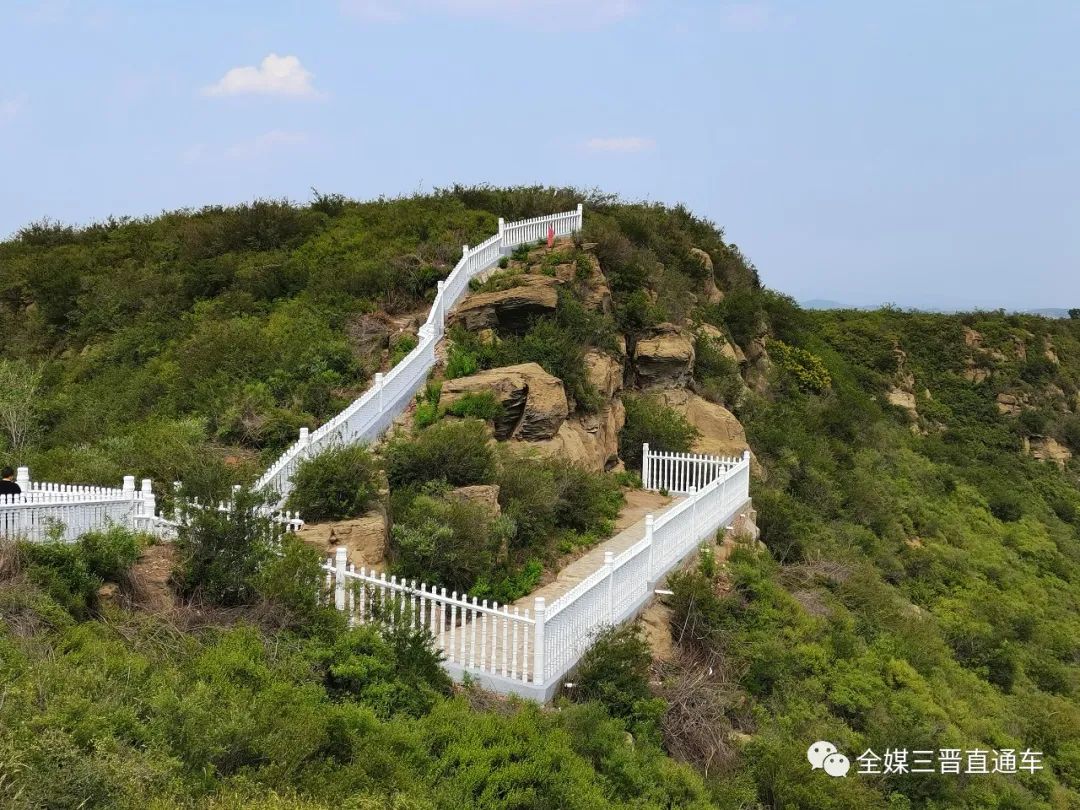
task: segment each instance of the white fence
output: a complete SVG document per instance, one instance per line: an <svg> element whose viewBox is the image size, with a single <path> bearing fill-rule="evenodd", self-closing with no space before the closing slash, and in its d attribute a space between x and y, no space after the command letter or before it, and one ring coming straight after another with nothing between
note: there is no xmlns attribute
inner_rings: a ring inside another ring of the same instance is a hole
<svg viewBox="0 0 1080 810"><path fill-rule="evenodd" d="M169 517L159 513L151 479L143 479L140 488L136 489L134 476L125 476L121 488L111 488L39 482L31 481L27 467L19 467L16 481L22 490L21 494L0 496L0 538L25 540L39 542L54 539L70 542L87 532L117 525L171 539L191 509L208 508L196 500L185 502L183 513L174 509ZM290 512L272 512L267 515L286 531L294 532L303 527L304 522L297 514ZM232 512L232 505L226 501L215 505L220 512Z"/></svg>
<svg viewBox="0 0 1080 810"><path fill-rule="evenodd" d="M643 447L642 474L643 488L659 491L663 490L673 494L686 495L694 488L701 489L723 472L731 469L739 463L741 459L734 457L717 457L674 452L661 452L651 451L647 442Z"/></svg>
<svg viewBox="0 0 1080 810"><path fill-rule="evenodd" d="M567 236L581 229L583 221L583 210L580 204L577 210L510 223L499 220L499 232L474 248L464 245L461 259L446 279L439 282L436 297L426 322L419 330L419 344L387 374L376 374L372 386L344 410L313 432L301 428L299 437L255 484L255 490L276 492L283 501L291 491L291 477L302 459L336 445L371 441L383 433L398 415L405 410L435 364L435 347L445 332L447 314L467 292L469 280L495 265L502 256L517 245L546 238L550 229L557 236Z"/></svg>
<svg viewBox="0 0 1080 810"><path fill-rule="evenodd" d="M445 654L445 665L454 675L469 674L489 688L542 700L550 699L563 677L577 663L600 629L631 619L651 597L656 583L719 529L727 526L749 500L749 452L739 460L683 455L678 465L665 465L665 475L682 476L693 470L703 487L688 486L685 499L659 517L647 516L643 538L618 556L608 553L602 566L548 606L543 598L535 598L532 611L493 604L414 582L401 581L347 565L345 549L338 548L336 557L324 566L338 608L348 613L352 623L379 619L391 622L405 621L431 631L437 648ZM680 477L664 481L672 484L686 480ZM657 458L646 450L645 459Z"/></svg>

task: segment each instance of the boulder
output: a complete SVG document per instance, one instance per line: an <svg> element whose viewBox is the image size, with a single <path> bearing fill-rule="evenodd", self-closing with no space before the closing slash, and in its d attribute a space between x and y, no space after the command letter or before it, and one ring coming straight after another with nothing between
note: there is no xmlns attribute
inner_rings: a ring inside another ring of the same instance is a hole
<svg viewBox="0 0 1080 810"><path fill-rule="evenodd" d="M621 400L616 399L598 413L578 416L565 421L555 436L546 441L532 443L527 446L536 449L544 456L564 459L596 473L618 466L618 436L625 422L625 409Z"/></svg>
<svg viewBox="0 0 1080 810"><path fill-rule="evenodd" d="M1006 415L1017 416L1024 410L1025 404L1022 398L1016 395L1007 393L999 393L996 398L996 402L999 413Z"/></svg>
<svg viewBox="0 0 1080 810"><path fill-rule="evenodd" d="M460 324L471 331L494 329L518 333L524 332L533 318L554 313L557 305L557 279L545 276L521 275L521 284L506 290L470 295L456 308L449 319L451 324Z"/></svg>
<svg viewBox="0 0 1080 810"><path fill-rule="evenodd" d="M297 538L330 556L338 546L344 546L348 551L348 560L357 566L380 569L384 567L389 535L387 518L381 508L374 508L364 515L355 519L317 524L307 524L296 534Z"/></svg>
<svg viewBox="0 0 1080 810"><path fill-rule="evenodd" d="M644 386L684 384L690 378L695 357L693 337L684 330L670 323L665 323L653 328L647 336L639 340L634 350L634 365L639 383Z"/></svg>
<svg viewBox="0 0 1080 810"><path fill-rule="evenodd" d="M749 447L743 427L732 413L724 408L684 389L669 389L661 393L661 397L665 404L682 414L690 424L698 430L700 435L691 448L692 452L711 455L728 456L741 456Z"/></svg>
<svg viewBox="0 0 1080 810"><path fill-rule="evenodd" d="M623 387L623 367L621 362L605 352L595 349L589 349L584 356L584 361L589 380L603 399L608 400Z"/></svg>
<svg viewBox="0 0 1080 810"><path fill-rule="evenodd" d="M711 324L703 323L698 326L698 331L715 343L718 347L722 355L740 364L745 363L747 358L743 352L737 345L730 341L722 331Z"/></svg>
<svg viewBox="0 0 1080 810"><path fill-rule="evenodd" d="M703 283L703 291L708 302L711 303L718 303L724 299L724 293L718 289L715 283L714 266L710 255L705 251L699 248L693 247L689 252L691 258L701 264L705 271Z"/></svg>
<svg viewBox="0 0 1080 810"><path fill-rule="evenodd" d="M1036 460L1053 462L1063 469L1072 456L1071 451L1052 437L1034 435L1024 440L1024 452L1029 454Z"/></svg>
<svg viewBox="0 0 1080 810"><path fill-rule="evenodd" d="M913 392L905 389L894 386L890 388L886 395L887 400L890 404L905 410L912 419L917 419L918 415L916 397Z"/></svg>
<svg viewBox="0 0 1080 810"><path fill-rule="evenodd" d="M439 404L444 408L468 393L492 391L504 409L504 416L495 421L495 435L500 441L512 438L527 441L537 441L551 438L556 434L569 413L569 407L562 381L546 372L537 363L527 363L482 371L470 376L443 382Z"/></svg>
<svg viewBox="0 0 1080 810"><path fill-rule="evenodd" d="M473 485L453 489L447 494L448 498L468 501L480 504L487 508L494 516L498 516L502 513L498 500L501 488L497 485Z"/></svg>

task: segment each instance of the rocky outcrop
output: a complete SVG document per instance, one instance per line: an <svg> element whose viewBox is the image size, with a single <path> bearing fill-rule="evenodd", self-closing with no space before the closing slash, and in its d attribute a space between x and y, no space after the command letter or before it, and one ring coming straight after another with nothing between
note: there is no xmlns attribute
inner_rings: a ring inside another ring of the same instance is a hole
<svg viewBox="0 0 1080 810"><path fill-rule="evenodd" d="M741 456L749 447L743 427L732 413L726 409L684 389L669 389L661 393L661 397L667 405L682 414L691 425L701 433L691 448L693 453L727 456Z"/></svg>
<svg viewBox="0 0 1080 810"><path fill-rule="evenodd" d="M357 566L380 569L384 566L388 543L388 525L386 517L381 508L375 508L359 518L349 520L305 525L297 534L298 539L313 546L325 554L333 554L337 546L344 546L348 551L348 560Z"/></svg>
<svg viewBox="0 0 1080 810"><path fill-rule="evenodd" d="M621 362L607 353L596 349L588 349L583 357L589 381L604 400L611 399L614 394L623 388L623 366Z"/></svg>
<svg viewBox="0 0 1080 810"><path fill-rule="evenodd" d="M562 459L596 472L610 469L618 464L618 435L625 422L625 409L621 400L615 399L598 413L576 416L564 422L556 435L549 440L528 445L536 449L544 456Z"/></svg>
<svg viewBox="0 0 1080 810"><path fill-rule="evenodd" d="M747 359L741 348L737 345L730 341L722 331L711 324L703 323L697 327L699 333L700 333L713 342L718 348L722 355L740 364L746 363Z"/></svg>
<svg viewBox="0 0 1080 810"><path fill-rule="evenodd" d="M894 386L887 391L886 396L887 401L892 405L900 408L908 412L909 417L914 420L918 418L917 403L915 394L911 391Z"/></svg>
<svg viewBox="0 0 1080 810"><path fill-rule="evenodd" d="M497 485L474 485L452 489L447 494L448 498L472 502L484 506L496 517L501 514L501 508L498 500L501 488Z"/></svg>
<svg viewBox="0 0 1080 810"><path fill-rule="evenodd" d="M1017 416L1025 409L1026 403L1022 397L1014 394L1004 393L999 393L996 398L996 402L999 413L1004 415Z"/></svg>
<svg viewBox="0 0 1080 810"><path fill-rule="evenodd" d="M700 263L704 269L705 273L703 284L703 290L706 300L710 303L718 303L724 299L724 293L718 289L715 283L714 266L711 256L705 251L699 248L694 247L689 250L691 258Z"/></svg>
<svg viewBox="0 0 1080 810"><path fill-rule="evenodd" d="M449 320L450 324L459 324L471 331L490 329L520 333L525 331L532 320L539 316L554 313L558 299L556 288L558 283L557 279L547 276L521 275L519 285L505 290L471 295L467 296L451 315Z"/></svg>
<svg viewBox="0 0 1080 810"><path fill-rule="evenodd" d="M634 349L633 363L639 384L643 387L677 385L683 384L689 380L692 372L695 356L693 336L673 324L665 323L654 327L647 336L639 340Z"/></svg>
<svg viewBox="0 0 1080 810"><path fill-rule="evenodd" d="M747 345L745 355L747 364L744 373L744 378L747 384L755 393L762 394L766 393L768 389L768 379L772 364L767 349L764 335L753 338Z"/></svg>
<svg viewBox="0 0 1080 810"><path fill-rule="evenodd" d="M1071 451L1052 437L1034 435L1024 439L1024 452L1031 455L1036 460L1053 462L1063 469L1072 456Z"/></svg>
<svg viewBox="0 0 1080 810"><path fill-rule="evenodd" d="M569 413L569 407L563 383L534 362L483 371L473 375L443 382L439 403L440 407L447 407L466 394L492 391L503 408L505 414L494 422L495 436L498 440L515 439L526 441L538 441L551 438L556 434Z"/></svg>

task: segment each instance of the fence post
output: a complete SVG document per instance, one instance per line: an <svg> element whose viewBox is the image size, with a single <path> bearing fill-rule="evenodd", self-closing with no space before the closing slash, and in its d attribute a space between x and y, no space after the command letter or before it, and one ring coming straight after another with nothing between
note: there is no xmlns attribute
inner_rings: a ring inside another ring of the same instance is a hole
<svg viewBox="0 0 1080 810"><path fill-rule="evenodd" d="M16 478L16 482L23 494L28 494L30 490L30 480L28 467L22 466L17 468Z"/></svg>
<svg viewBox="0 0 1080 810"><path fill-rule="evenodd" d="M498 232L500 252L502 251L504 244L505 220L501 216L498 220Z"/></svg>
<svg viewBox="0 0 1080 810"><path fill-rule="evenodd" d="M545 683L545 660L544 656L545 634L545 618L546 606L544 597L536 597L534 603L534 610L535 624L534 628L533 671L533 684L538 685Z"/></svg>
<svg viewBox="0 0 1080 810"><path fill-rule="evenodd" d="M123 476L122 491L125 495L133 498L135 491L135 476L131 475Z"/></svg>
<svg viewBox="0 0 1080 810"><path fill-rule="evenodd" d="M384 408L383 399L383 387L384 373L379 372L374 375L374 381L378 394L378 409L381 415Z"/></svg>
<svg viewBox="0 0 1080 810"><path fill-rule="evenodd" d="M310 433L308 427L301 427L299 430L299 436L298 443L300 447L301 455L305 456L310 443Z"/></svg>
<svg viewBox="0 0 1080 810"><path fill-rule="evenodd" d="M643 443L642 464L642 488L649 491L651 483L649 457L649 443Z"/></svg>
<svg viewBox="0 0 1080 810"><path fill-rule="evenodd" d="M579 203L577 207L577 228L579 229L583 228L583 204Z"/></svg>
<svg viewBox="0 0 1080 810"><path fill-rule="evenodd" d="M604 562L603 564L607 581L606 610L608 624L614 624L613 601L613 567L614 553L611 551L606 551L604 555Z"/></svg>
<svg viewBox="0 0 1080 810"><path fill-rule="evenodd" d="M335 605L338 610L345 611L346 587L346 579L345 575L347 563L347 548L338 545L335 552Z"/></svg>
<svg viewBox="0 0 1080 810"><path fill-rule="evenodd" d="M151 479L143 479L141 483L141 496L142 504L141 517L145 519L147 531L153 531L156 514L156 497L152 491L152 483Z"/></svg>

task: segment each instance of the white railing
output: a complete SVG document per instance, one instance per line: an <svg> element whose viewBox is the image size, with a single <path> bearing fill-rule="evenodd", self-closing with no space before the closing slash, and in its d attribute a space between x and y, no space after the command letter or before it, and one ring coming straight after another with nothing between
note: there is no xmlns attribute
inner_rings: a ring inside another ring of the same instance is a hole
<svg viewBox="0 0 1080 810"><path fill-rule="evenodd" d="M125 476L121 489L36 482L30 481L28 468L20 467L16 481L22 490L21 494L0 496L0 537L38 542L54 538L70 542L86 532L104 528L109 525L122 525L136 530L153 531L157 521L155 496L149 479L143 479L140 490L136 490L134 476Z"/></svg>
<svg viewBox="0 0 1080 810"><path fill-rule="evenodd" d="M348 613L351 622L369 621L379 616L383 621L404 621L431 631L436 647L444 653L446 666L454 675L469 674L490 688L543 700L550 698L562 678L575 666L601 629L631 619L649 601L658 582L719 529L727 526L749 499L749 452L740 460L681 455L684 470L709 470L712 474L700 489L690 486L686 498L660 516L647 515L643 538L617 556L608 551L600 568L550 604L536 597L532 611L493 604L414 582L401 581L351 566L342 547L324 568L338 608Z"/></svg>
<svg viewBox="0 0 1080 810"><path fill-rule="evenodd" d="M446 279L438 283L437 293L426 322L420 329L418 346L389 372L375 375L372 386L344 410L314 431L301 429L298 441L291 445L255 484L256 491L275 491L283 502L290 492L292 475L304 458L336 445L371 441L383 433L397 416L405 410L435 364L435 346L445 333L447 314L467 292L469 280L493 266L511 249L521 244L546 238L551 230L556 237L569 235L582 228L583 210L580 204L576 210L510 223L499 220L499 232L474 248L464 245L461 259Z"/></svg>
<svg viewBox="0 0 1080 810"><path fill-rule="evenodd" d="M642 472L642 480L644 489L663 490L673 494L686 495L693 488L702 489L721 473L733 468L741 460L736 457L717 457L674 452L663 452L651 451L647 442L643 447Z"/></svg>

